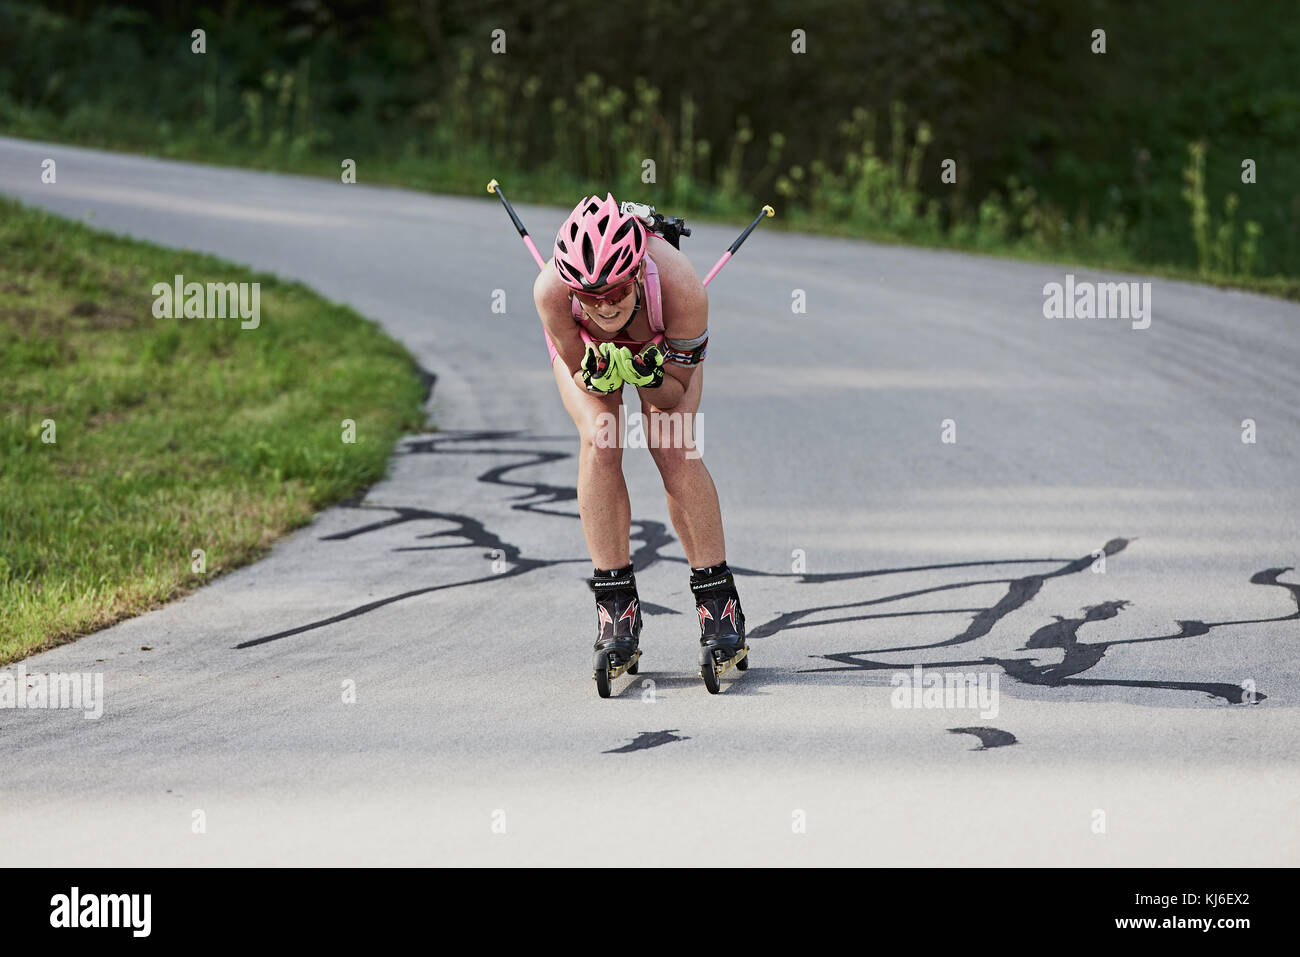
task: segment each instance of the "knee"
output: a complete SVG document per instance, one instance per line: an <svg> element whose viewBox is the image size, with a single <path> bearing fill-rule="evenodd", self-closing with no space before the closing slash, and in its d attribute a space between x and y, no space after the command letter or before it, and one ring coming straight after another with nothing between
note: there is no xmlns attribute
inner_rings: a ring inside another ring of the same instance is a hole
<svg viewBox="0 0 1300 957"><path fill-rule="evenodd" d="M582 452L583 457L598 469L621 469L622 449L616 435L611 435L609 430L600 428L593 422L585 425L581 432Z"/></svg>
<svg viewBox="0 0 1300 957"><path fill-rule="evenodd" d="M686 476L693 470L702 466L702 462L696 450L676 446L658 447L651 446L650 450L652 458L667 486Z"/></svg>

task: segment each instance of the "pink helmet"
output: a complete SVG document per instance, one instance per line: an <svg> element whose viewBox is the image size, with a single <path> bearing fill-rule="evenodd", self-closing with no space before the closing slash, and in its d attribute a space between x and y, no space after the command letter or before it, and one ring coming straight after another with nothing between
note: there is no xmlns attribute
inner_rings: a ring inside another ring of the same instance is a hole
<svg viewBox="0 0 1300 957"><path fill-rule="evenodd" d="M600 289L630 279L643 259L647 243L646 228L637 217L622 214L611 193L603 201L588 196L577 204L558 232L554 247L554 260L557 272L570 288L581 291Z"/></svg>

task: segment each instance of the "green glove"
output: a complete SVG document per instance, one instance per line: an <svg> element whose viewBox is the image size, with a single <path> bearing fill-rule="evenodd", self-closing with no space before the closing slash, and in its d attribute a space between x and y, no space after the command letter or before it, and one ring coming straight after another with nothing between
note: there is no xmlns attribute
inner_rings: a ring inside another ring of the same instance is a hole
<svg viewBox="0 0 1300 957"><path fill-rule="evenodd" d="M581 365L583 381L589 391L604 394L609 394L617 391L624 385L617 359L617 348L611 341L601 342L598 350L593 343L588 343Z"/></svg>
<svg viewBox="0 0 1300 957"><path fill-rule="evenodd" d="M639 386L656 387L662 383L664 354L654 343L650 343L638 354L634 355L628 347L619 347L614 357L624 382Z"/></svg>

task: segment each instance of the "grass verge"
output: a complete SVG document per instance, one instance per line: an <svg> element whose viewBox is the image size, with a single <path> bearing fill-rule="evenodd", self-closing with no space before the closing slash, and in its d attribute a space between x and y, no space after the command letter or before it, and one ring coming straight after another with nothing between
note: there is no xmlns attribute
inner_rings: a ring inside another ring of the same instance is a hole
<svg viewBox="0 0 1300 957"><path fill-rule="evenodd" d="M413 357L374 323L302 286L202 255L115 237L0 198L0 665L150 610L266 553L271 543L324 508L382 479L392 447L402 434L422 429L425 386ZM188 282L260 283L260 325L245 330L239 319L155 318L153 285L179 274ZM345 442L344 419L355 422L355 441Z"/></svg>

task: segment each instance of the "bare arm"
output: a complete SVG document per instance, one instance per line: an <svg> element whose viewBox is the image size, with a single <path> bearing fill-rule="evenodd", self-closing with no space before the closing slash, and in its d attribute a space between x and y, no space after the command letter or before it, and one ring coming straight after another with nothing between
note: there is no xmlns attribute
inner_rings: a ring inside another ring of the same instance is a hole
<svg viewBox="0 0 1300 957"><path fill-rule="evenodd" d="M568 289L559 278L552 261L548 261L547 266L539 275L534 285L534 299L544 330L571 376L578 385L585 387L581 379L580 365L585 352L585 346L577 323L573 322Z"/></svg>
<svg viewBox="0 0 1300 957"><path fill-rule="evenodd" d="M704 334L708 323L708 306L707 293L696 271L685 255L660 238L653 236L651 248L660 279L665 338L692 339ZM679 404L698 367L665 362L663 382L655 388L640 387L638 391L658 409L667 410Z"/></svg>

